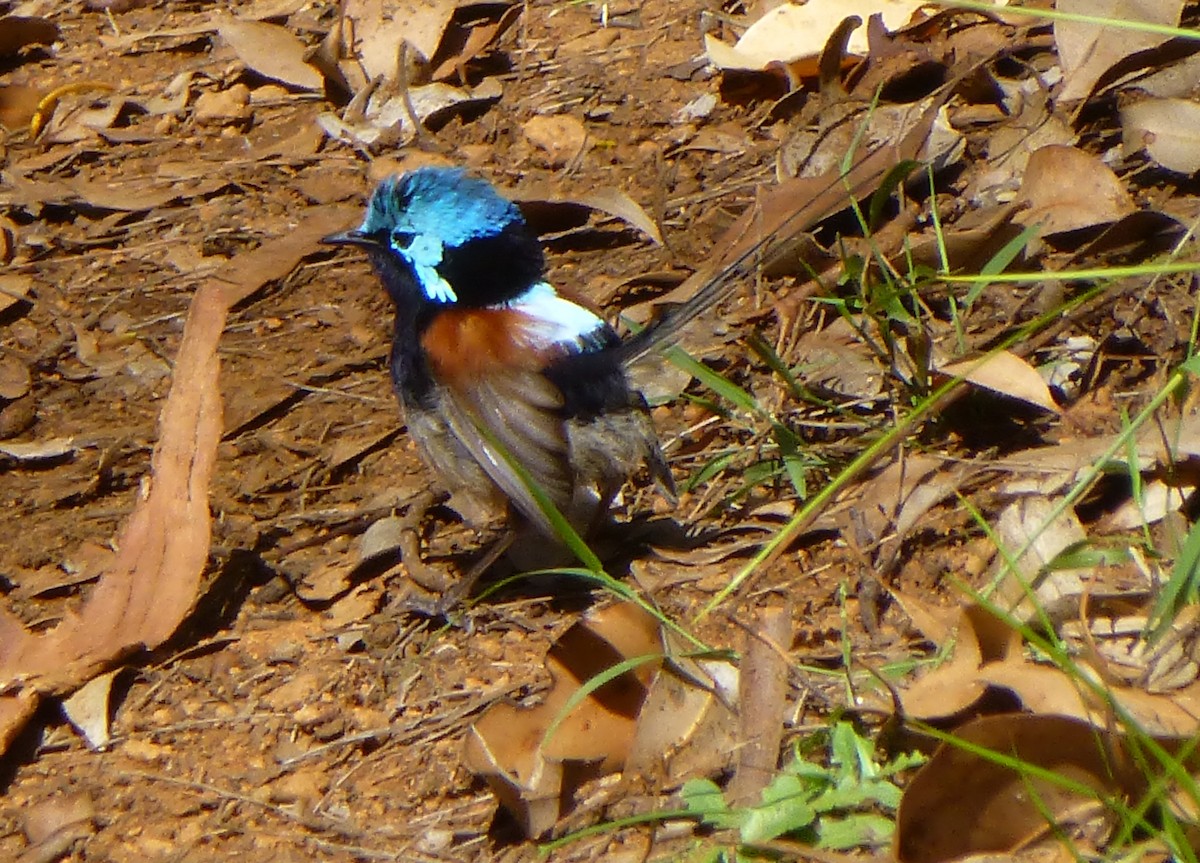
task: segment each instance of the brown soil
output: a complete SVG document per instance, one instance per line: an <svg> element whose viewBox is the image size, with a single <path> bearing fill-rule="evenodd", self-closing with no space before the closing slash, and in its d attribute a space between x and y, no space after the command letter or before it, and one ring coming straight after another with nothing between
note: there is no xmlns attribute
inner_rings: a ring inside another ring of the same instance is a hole
<svg viewBox="0 0 1200 863"><path fill-rule="evenodd" d="M463 731L488 706L503 699L534 702L549 683L541 660L550 644L588 605L612 600L575 585L511 587L467 607L451 628L405 612L412 586L401 572L343 577L357 560L357 534L387 514L411 515L430 565L450 576L467 566L478 539L442 507L420 514L409 505L432 484L401 424L385 368L391 308L362 259L316 250L301 267L234 310L221 345L225 430L212 500L216 520L212 562L198 610L168 646L136 661L117 678L111 745L93 753L52 708L45 708L8 757L0 816L0 858L19 860L38 821L70 823L61 811L94 814L94 830L63 846L64 859L98 861L533 859L536 847L519 839L487 789L460 765ZM192 71L195 95L249 87L250 106L242 119L197 119L194 102L178 115L122 117L107 134L47 146L13 134L0 152L6 174L0 197L20 243L13 267L33 275L31 298L0 315L0 350L24 363L34 376L19 440L74 439L73 453L48 461L0 465L0 496L10 537L0 549L0 571L10 607L33 629L46 629L82 600L147 475L157 420L192 290L216 265L287 230L310 208L344 205L350 225L377 177L439 158L460 163L525 196L578 197L601 185L618 185L662 222L667 246L656 246L622 222L598 216L571 229L558 211L546 217L551 277L615 312L669 290L672 280L635 279L646 273L686 274L703 262L716 237L774 176L777 145L765 98L719 100L699 145L674 117L687 103L718 88L704 64L697 23L709 3L689 1L610 10L610 27L602 28L592 5L535 2L483 62L505 89L499 103L436 128L425 145L373 156L322 140L313 120L329 103L295 95L247 72L212 33L149 39L132 48L111 48L115 35L188 27L211 12L195 5L133 5L109 12L71 6L50 15L63 31L56 50L32 50L0 75L4 83L102 82L143 95L161 93L180 71ZM857 597L878 595L870 553L830 532L810 534L701 628L710 644L735 646L764 591L787 595L795 612L797 660L812 666L839 663L845 641L870 664L920 653L920 638L886 598L860 606ZM674 510L650 488L629 489L622 510L716 533L734 526L762 539L783 522L794 498L783 478L722 506L742 480L735 470L685 492ZM749 290L703 329L695 350L776 411L794 409L785 386L737 340L756 326L775 345L782 323L768 313L788 286L757 308ZM890 561L889 586L939 601L944 573L976 573L980 565L965 511L934 512ZM770 425L754 419L705 424L706 408L678 398L654 413L681 483L725 450L753 455L770 442ZM654 595L667 614L686 620L745 562L747 550L736 548L701 565L670 564L641 549L630 568L645 581L667 579ZM990 403L927 433L927 444L965 455L1003 446L990 425L999 413L1017 441L1036 442L1049 428L1036 412L1016 417ZM186 195L148 210L68 200L31 180L83 180L131 195L172 176ZM530 118L566 112L584 123L590 142L581 157L558 165L523 133ZM1072 421L1079 428L1114 427L1111 392L1151 390L1156 370L1129 362ZM814 488L866 445L830 425L803 432L825 466L810 473ZM577 843L560 858L607 859L645 849L650 833L634 831ZM329 27L331 3L288 19L306 38ZM815 677L795 720L839 703Z"/></svg>

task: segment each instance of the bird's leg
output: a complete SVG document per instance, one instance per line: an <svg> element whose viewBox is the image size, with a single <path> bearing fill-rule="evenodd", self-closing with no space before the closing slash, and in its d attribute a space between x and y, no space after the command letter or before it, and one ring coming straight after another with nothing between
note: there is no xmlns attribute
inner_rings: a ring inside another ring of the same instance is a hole
<svg viewBox="0 0 1200 863"><path fill-rule="evenodd" d="M410 596L406 602L408 610L431 617L445 617L467 596L478 581L511 547L516 537L516 531L509 527L486 551L470 570L451 586L441 591L439 597L433 602Z"/></svg>

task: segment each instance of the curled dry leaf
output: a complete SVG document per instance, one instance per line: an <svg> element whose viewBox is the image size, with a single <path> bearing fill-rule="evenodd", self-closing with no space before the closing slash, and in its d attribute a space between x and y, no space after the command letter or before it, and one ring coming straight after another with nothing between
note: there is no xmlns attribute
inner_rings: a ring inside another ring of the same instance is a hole
<svg viewBox="0 0 1200 863"><path fill-rule="evenodd" d="M89 748L93 750L103 749L110 742L110 699L113 682L120 669L118 669L95 677L62 702L62 709L69 722L84 739Z"/></svg>
<svg viewBox="0 0 1200 863"><path fill-rule="evenodd" d="M1041 375L1024 359L1008 351L1000 351L982 358L935 365L935 371L950 377L961 377L971 384L1038 407L1053 413L1058 413L1059 409Z"/></svg>
<svg viewBox="0 0 1200 863"><path fill-rule="evenodd" d="M527 709L501 703L490 708L468 731L464 761L470 770L483 778L529 837L545 834L569 809L574 791L586 781L622 769L645 776L682 781L693 769L713 770L714 756L723 761L728 751L729 714L712 692L729 690L731 667L715 670L689 662L663 664L665 649L657 622L637 605L625 603L608 607L574 625L552 646L546 661L553 683L542 704ZM586 693L583 686L628 660L629 670Z"/></svg>
<svg viewBox="0 0 1200 863"><path fill-rule="evenodd" d="M900 693L905 714L920 719L938 719L956 715L976 703L986 690L986 684L980 677L980 670L985 664L1002 661L1012 654L1021 654L1021 640L1018 634L979 606L969 606L961 611L956 630L954 652L950 660L926 674Z"/></svg>
<svg viewBox="0 0 1200 863"><path fill-rule="evenodd" d="M1200 104L1190 99L1169 98L1140 101L1122 108L1120 113L1124 147L1126 155L1144 148L1153 160L1168 170L1190 175L1200 171Z"/></svg>
<svg viewBox="0 0 1200 863"><path fill-rule="evenodd" d="M25 443L7 442L0 443L0 454L21 462L54 459L74 452L77 448L74 438L68 436L39 441Z"/></svg>
<svg viewBox="0 0 1200 863"><path fill-rule="evenodd" d="M644 233L658 245L663 245L663 238L658 226L643 207L621 190L614 187L602 187L578 196L517 191L512 196L526 211L525 216L537 225L538 231L544 233L557 227L559 213L555 211L562 209L570 211L585 208L602 212L621 220ZM583 223L582 218L568 227L573 227ZM543 224L554 221L555 225Z"/></svg>

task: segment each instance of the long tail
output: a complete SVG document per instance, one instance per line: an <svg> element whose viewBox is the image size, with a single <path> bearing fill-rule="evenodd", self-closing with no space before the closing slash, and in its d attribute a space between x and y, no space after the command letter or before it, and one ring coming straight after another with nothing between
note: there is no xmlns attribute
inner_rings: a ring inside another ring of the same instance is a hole
<svg viewBox="0 0 1200 863"><path fill-rule="evenodd" d="M915 162L928 136L934 120L950 89L945 88L941 99L936 99L899 143L881 145L842 172L838 171L819 177L788 180L771 190L761 203L744 213L723 237L717 247L723 249L714 267L696 273L677 289L683 292L688 284L698 284L695 293L656 322L612 348L621 363L628 366L654 352L666 349L677 340L682 330L700 315L730 295L741 281L759 268L778 260L789 247L787 241L847 206L852 199L861 199L871 194L892 169L904 162Z"/></svg>

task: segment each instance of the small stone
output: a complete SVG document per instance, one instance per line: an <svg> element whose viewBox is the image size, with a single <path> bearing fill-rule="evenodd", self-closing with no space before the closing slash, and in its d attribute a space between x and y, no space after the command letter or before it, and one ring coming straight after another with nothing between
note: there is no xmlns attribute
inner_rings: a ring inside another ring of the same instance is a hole
<svg viewBox="0 0 1200 863"><path fill-rule="evenodd" d="M223 91L201 93L197 99L192 113L197 123L218 125L243 120L249 116L248 107L250 92L245 84L237 84Z"/></svg>
<svg viewBox="0 0 1200 863"><path fill-rule="evenodd" d="M545 152L552 167L562 167L581 154L587 142L587 133L582 121L567 115L555 115L553 116L535 116L525 123L523 130L526 138L536 147Z"/></svg>

